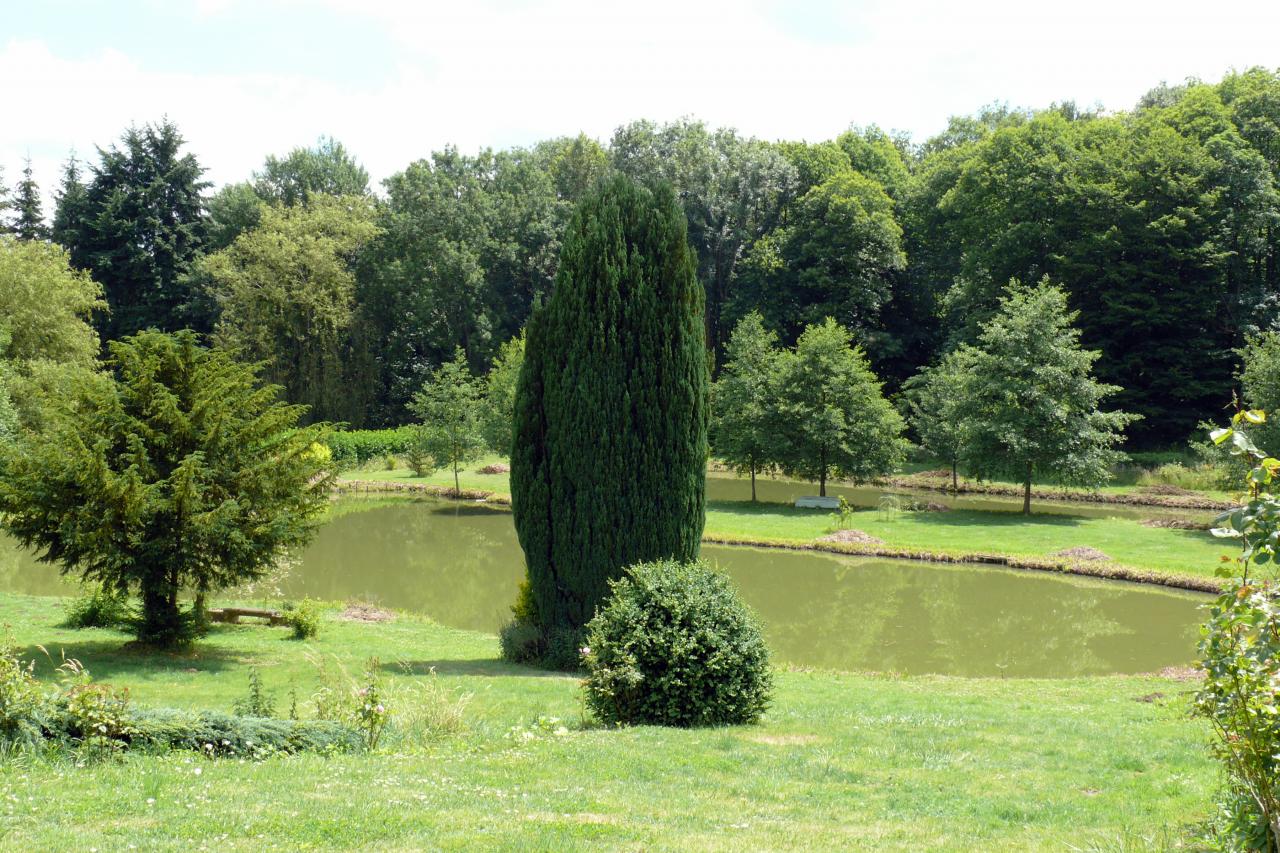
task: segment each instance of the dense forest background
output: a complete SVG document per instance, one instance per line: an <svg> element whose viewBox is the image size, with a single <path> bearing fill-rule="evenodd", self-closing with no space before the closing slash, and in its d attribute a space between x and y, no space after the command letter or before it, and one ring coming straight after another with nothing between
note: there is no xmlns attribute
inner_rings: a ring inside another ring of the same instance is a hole
<svg viewBox="0 0 1280 853"><path fill-rule="evenodd" d="M994 107L950 120L946 131L921 143L865 125L825 141L762 141L686 118L665 125L641 120L618 128L606 146L584 136L550 139L529 147L465 154L451 147L409 164L375 191L354 154L332 139L267 160L248 180L213 190L177 128L169 122L131 128L88 164L69 158L47 217L29 165L12 186L0 185L0 220L21 239L54 241L102 285L109 310L97 315L104 341L147 328L194 328L266 365L265 375L318 418L374 428L411 421L407 405L430 371L462 351L474 371L485 370L552 287L563 229L576 202L603 177L618 171L646 184L670 182L682 203L706 298L707 342L717 362L736 322L754 309L788 346L808 324L830 316L851 330L891 394L916 372L977 335L1011 278L1030 283L1046 276L1066 290L1087 347L1101 351L1096 376L1122 388L1111 404L1144 417L1128 429L1131 447L1180 444L1231 401L1240 348L1256 333L1280 326L1280 73L1254 68L1219 81L1152 88L1130 111L1104 114L1067 103L1036 110Z"/></svg>

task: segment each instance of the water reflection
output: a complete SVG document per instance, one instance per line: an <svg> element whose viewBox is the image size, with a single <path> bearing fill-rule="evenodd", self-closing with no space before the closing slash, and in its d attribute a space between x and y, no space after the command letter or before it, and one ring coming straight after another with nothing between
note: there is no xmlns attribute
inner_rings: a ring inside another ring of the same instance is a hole
<svg viewBox="0 0 1280 853"><path fill-rule="evenodd" d="M963 675L1061 676L1152 671L1192 661L1204 596L1135 585L985 567L941 565L773 550L706 546L703 555L729 573L765 623L769 641L778 661L827 668ZM349 498L336 503L331 516L280 583L284 596L342 600L355 598L423 613L448 626L492 632L505 621L524 568L510 513L488 507L444 502ZM45 594L74 594L75 584L58 579L57 571L0 540L0 590Z"/></svg>

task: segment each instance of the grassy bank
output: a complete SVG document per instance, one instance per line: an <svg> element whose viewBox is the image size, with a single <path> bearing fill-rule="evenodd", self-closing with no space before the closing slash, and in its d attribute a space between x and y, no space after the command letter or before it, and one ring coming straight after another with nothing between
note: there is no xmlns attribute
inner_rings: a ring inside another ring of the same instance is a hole
<svg viewBox="0 0 1280 853"><path fill-rule="evenodd" d="M1010 513L960 510L945 512L882 512L870 508L852 514L848 526L876 537L891 546L954 555L985 553L1046 560L1062 550L1083 546L1100 550L1116 563L1171 574L1210 578L1223 555L1238 551L1206 532L1145 527L1136 520L1049 515L1022 516ZM831 513L776 504L740 502L713 502L708 505L706 535L765 542L777 541L806 542L826 534L832 527Z"/></svg>
<svg viewBox="0 0 1280 853"><path fill-rule="evenodd" d="M409 737L396 734L381 752L365 756L273 758L257 764L186 756L140 757L90 767L28 759L0 761L0 848L194 850L204 843L222 850L298 849L779 849L854 848L1000 850L1149 848L1207 814L1216 778L1204 748L1206 731L1184 713L1191 683L1154 676L1039 681L881 677L823 672L781 671L775 703L760 726L694 731L582 728L575 679L501 664L492 636L447 629L403 615L385 624L345 622L331 609L315 642L287 641L283 629L222 626L188 656L155 657L122 651L118 632L53 629L62 612L55 599L2 596L0 606L18 643L80 658L98 677L131 687L136 702L225 709L246 689L249 666L258 666L267 687L281 699L292 686L305 699L318 685L314 661L325 660L354 672L372 655L380 658L399 719L412 690L428 682L451 704L468 695L459 727Z"/></svg>
<svg viewBox="0 0 1280 853"><path fill-rule="evenodd" d="M1222 557L1235 552L1231 545L1211 536L1207 531L1146 527L1134 519L1040 514L1026 517L1016 513L958 509L946 512L883 512L874 508L854 512L847 525L882 540L891 549L958 557L976 554L998 554L1024 561L1059 561L1058 552L1081 547L1094 548L1112 559L1107 563L1082 564L1084 571L1115 564L1168 577L1211 578ZM832 530L831 512L772 503L739 501L712 501L708 506L705 534L713 539L770 544L806 544ZM417 478L407 471L363 471L348 475L346 479L405 486L422 485L451 489L451 474L446 484L439 473L427 478ZM472 468L462 482L463 488L490 491L505 499L506 475L480 475Z"/></svg>
<svg viewBox="0 0 1280 853"><path fill-rule="evenodd" d="M1163 507L1196 506L1202 504L1211 510L1223 504L1234 502L1239 496L1220 490L1184 490L1185 494L1169 495L1151 487L1129 482L1104 486L1091 493L1040 483L1035 484L1035 500L1087 502L1092 498L1099 503L1119 502ZM344 472L339 479L351 480L426 483L452 488L454 484L452 470L441 470L420 478L407 468L388 469L384 466L371 464L364 467ZM469 464L460 472L459 485L464 490L485 490L500 495L509 495L510 489L508 475L504 473L487 475L478 473L483 466L494 464L505 464L507 460L491 455ZM901 475L890 480L890 484L906 488L938 490L948 488L951 481L928 475L938 470L938 465L914 463L907 466ZM959 483L966 494L1009 498L1012 505L1021 506L1022 484L1002 480L980 481L962 476Z"/></svg>

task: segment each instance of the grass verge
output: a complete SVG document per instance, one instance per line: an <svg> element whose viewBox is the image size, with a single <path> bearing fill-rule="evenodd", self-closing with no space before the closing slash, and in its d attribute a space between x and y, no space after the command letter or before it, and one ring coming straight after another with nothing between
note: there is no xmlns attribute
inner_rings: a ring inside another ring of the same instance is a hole
<svg viewBox="0 0 1280 853"><path fill-rule="evenodd" d="M1206 730L1185 714L1192 683L1161 677L1106 677L1054 681L875 676L794 670L779 672L776 699L761 725L688 731L648 728L607 730L581 726L576 679L500 663L494 637L444 628L408 615L376 624L343 621L329 608L317 639L299 644L282 629L222 626L185 655L145 655L121 649L126 638L112 631L59 630L60 600L6 595L0 603L17 643L79 658L99 678L130 687L138 703L226 709L246 689L249 666L257 666L269 693L307 696L318 687L316 660L355 671L371 656L382 660L394 722L410 715L411 688L430 681L447 697L470 697L457 727L400 732L372 755L277 757L254 763L171 754L76 767L72 762L10 757L0 761L0 847L7 849L288 849L813 849L1010 850L1113 849L1130 839L1175 838L1208 813L1217 777L1205 748Z"/></svg>

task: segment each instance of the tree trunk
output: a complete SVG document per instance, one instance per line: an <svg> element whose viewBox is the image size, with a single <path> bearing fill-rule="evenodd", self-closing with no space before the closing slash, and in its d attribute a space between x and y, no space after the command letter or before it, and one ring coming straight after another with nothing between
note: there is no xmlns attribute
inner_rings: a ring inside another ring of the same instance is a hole
<svg viewBox="0 0 1280 853"><path fill-rule="evenodd" d="M756 484L756 468L754 460L751 465L750 476L751 474L751 502L755 503L757 501Z"/></svg>
<svg viewBox="0 0 1280 853"><path fill-rule="evenodd" d="M953 460L951 467L952 471L952 494L958 494L958 466L957 462Z"/></svg>
<svg viewBox="0 0 1280 853"><path fill-rule="evenodd" d="M1023 514L1030 515L1031 511L1032 471L1032 465L1028 464L1026 468L1024 487Z"/></svg>
<svg viewBox="0 0 1280 853"><path fill-rule="evenodd" d="M826 453L825 444L822 448L820 456L820 496L825 497L826 493L825 489L827 476Z"/></svg>
<svg viewBox="0 0 1280 853"><path fill-rule="evenodd" d="M455 479L455 497L460 497L461 495L459 481L459 471L456 458L453 467L453 471Z"/></svg>

